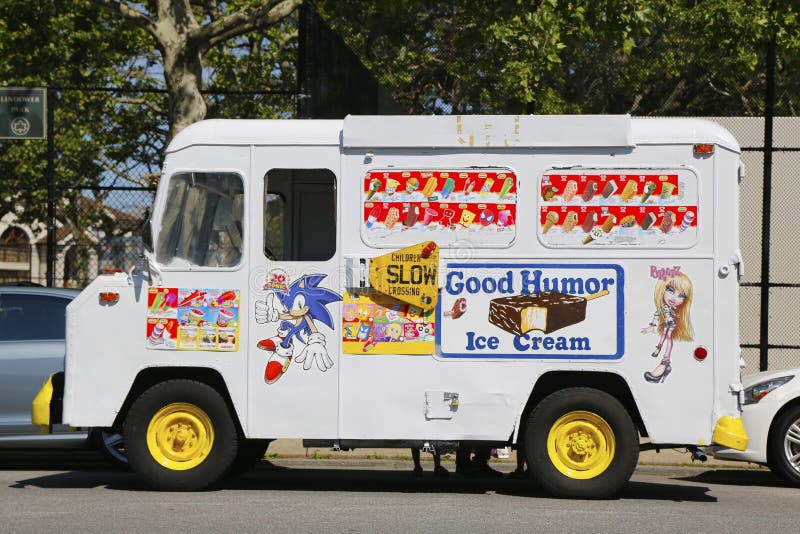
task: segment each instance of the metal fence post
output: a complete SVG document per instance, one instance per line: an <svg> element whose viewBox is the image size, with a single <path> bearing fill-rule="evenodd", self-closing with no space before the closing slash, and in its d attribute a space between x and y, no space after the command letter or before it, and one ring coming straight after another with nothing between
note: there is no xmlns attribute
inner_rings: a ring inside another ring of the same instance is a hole
<svg viewBox="0 0 800 534"><path fill-rule="evenodd" d="M760 371L768 370L769 364L769 307L770 285L770 238L772 175L773 128L775 90L775 36L773 31L767 45L767 61L765 107L764 119L765 123L764 135L763 186L763 199L761 257L761 306L760 329Z"/></svg>
<svg viewBox="0 0 800 534"><path fill-rule="evenodd" d="M55 202L56 202L55 193L54 158L54 121L55 91L53 87L48 86L47 91L47 165L46 169L47 189L47 237L46 260L47 264L46 277L46 284L49 288L54 286L55 272L56 239Z"/></svg>

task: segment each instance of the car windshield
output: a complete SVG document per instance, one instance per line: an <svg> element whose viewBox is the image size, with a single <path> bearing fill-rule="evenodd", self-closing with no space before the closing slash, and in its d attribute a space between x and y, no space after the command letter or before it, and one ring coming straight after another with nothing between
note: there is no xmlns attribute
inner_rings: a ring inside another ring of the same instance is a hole
<svg viewBox="0 0 800 534"><path fill-rule="evenodd" d="M238 264L242 255L242 226L244 198L242 179L234 173L179 173L170 178L166 205L157 239L156 257L161 264L171 267L232 267Z"/></svg>

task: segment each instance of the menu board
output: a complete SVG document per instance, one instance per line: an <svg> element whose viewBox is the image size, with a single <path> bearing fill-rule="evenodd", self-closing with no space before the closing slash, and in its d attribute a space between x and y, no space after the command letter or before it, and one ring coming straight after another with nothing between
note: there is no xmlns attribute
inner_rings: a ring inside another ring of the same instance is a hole
<svg viewBox="0 0 800 534"><path fill-rule="evenodd" d="M539 200L540 204L538 232L540 241L547 246L560 247L633 246L656 247L688 247L697 242L698 210L697 177L692 172L685 170L641 173L633 171L587 171L579 173L547 173L542 176L539 188Z"/></svg>
<svg viewBox="0 0 800 534"><path fill-rule="evenodd" d="M377 247L415 244L423 240L433 240L441 247L449 247L466 242L474 244L508 246L514 241L517 215L517 176L508 169L485 169L388 170L372 170L363 177L362 196L361 231L366 243Z"/></svg>

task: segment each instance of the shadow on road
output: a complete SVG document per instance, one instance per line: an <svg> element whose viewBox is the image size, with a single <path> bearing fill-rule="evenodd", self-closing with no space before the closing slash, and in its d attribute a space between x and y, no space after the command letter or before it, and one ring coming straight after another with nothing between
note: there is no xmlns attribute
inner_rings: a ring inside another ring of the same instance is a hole
<svg viewBox="0 0 800 534"><path fill-rule="evenodd" d="M292 468L276 466L264 460L252 471L223 482L217 490L254 491L272 490L304 492L359 492L481 494L494 493L516 497L549 498L533 481L502 478L468 478L452 474L448 477L434 477L429 471L421 478L412 477L410 471L395 469L332 467L322 468L308 467ZM111 490L130 491L150 491L132 472L111 469L95 457L94 461L89 458L72 458L70 463L53 464L53 470L59 472L15 481L11 488L35 487L49 489L66 489L104 487ZM691 486L669 483L669 478L664 478L664 482L646 482L634 480L627 484L617 499L624 500L665 500L679 502L715 502L716 498L708 495L709 488L704 486ZM49 470L48 463L33 465L32 460L11 465L0 456L0 469L17 470ZM694 482L713 482L695 477L689 477L683 480Z"/></svg>
<svg viewBox="0 0 800 534"><path fill-rule="evenodd" d="M696 475L681 477L675 479L692 482L716 484L744 486L781 487L792 487L770 471L760 470L750 470L723 469L704 471Z"/></svg>

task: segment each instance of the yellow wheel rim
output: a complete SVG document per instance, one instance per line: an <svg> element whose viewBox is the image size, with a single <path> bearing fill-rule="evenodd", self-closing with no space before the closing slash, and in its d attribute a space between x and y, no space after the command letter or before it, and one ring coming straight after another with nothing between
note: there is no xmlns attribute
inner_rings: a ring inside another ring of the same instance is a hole
<svg viewBox="0 0 800 534"><path fill-rule="evenodd" d="M167 469L176 470L187 470L195 467L203 462L208 456L213 446L214 438L214 432L212 422L206 413L197 406L186 403L173 403L162 408L152 417L147 430L147 443L148 449L154 460Z"/></svg>
<svg viewBox="0 0 800 534"><path fill-rule="evenodd" d="M548 435L547 447L549 458L558 471L570 478L583 480L593 478L603 473L610 466L615 454L615 437L610 425L601 417L594 413L583 411L575 411L560 417L552 426Z"/></svg>

